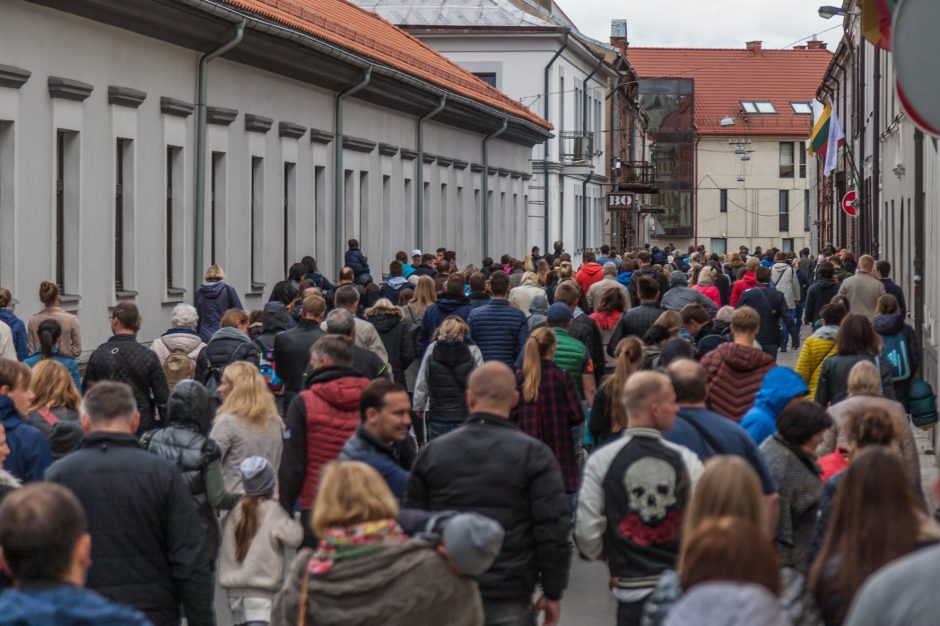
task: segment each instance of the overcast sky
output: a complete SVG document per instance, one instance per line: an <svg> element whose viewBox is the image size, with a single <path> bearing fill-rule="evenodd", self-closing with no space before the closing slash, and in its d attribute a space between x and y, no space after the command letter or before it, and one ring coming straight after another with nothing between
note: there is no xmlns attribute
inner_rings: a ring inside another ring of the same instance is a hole
<svg viewBox="0 0 940 626"><path fill-rule="evenodd" d="M797 40L842 24L842 18L823 19L818 16L818 7L823 4L842 5L838 0L555 0L583 33L605 42L609 39L611 19L627 19L628 42L635 46L696 47L743 47L746 41L762 39L765 47L777 48L789 45ZM819 38L828 43L832 51L841 34L840 28L821 34Z"/></svg>

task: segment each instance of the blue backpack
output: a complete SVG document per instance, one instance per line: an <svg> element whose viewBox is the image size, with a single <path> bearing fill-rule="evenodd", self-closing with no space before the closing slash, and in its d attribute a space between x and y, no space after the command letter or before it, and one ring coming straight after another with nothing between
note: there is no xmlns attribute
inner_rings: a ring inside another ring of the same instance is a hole
<svg viewBox="0 0 940 626"><path fill-rule="evenodd" d="M882 336L883 346L881 356L890 366L892 374L892 380L896 382L909 379L911 375L910 362L908 347L903 334L899 332L895 334Z"/></svg>

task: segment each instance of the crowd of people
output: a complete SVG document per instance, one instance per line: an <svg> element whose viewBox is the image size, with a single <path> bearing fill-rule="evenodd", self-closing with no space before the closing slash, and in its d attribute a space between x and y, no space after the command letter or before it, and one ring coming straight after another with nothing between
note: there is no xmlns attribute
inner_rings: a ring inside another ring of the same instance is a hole
<svg viewBox="0 0 940 626"><path fill-rule="evenodd" d="M320 273L312 256L292 265L261 310L247 311L220 266L210 265L192 303L173 308L170 328L149 344L138 341L143 319L133 302L119 302L109 313L113 336L92 351L83 349L78 317L63 309L58 286L44 281L38 290L43 309L23 322L10 291L0 288L0 623L214 624L215 586L222 588L234 624L552 626L559 623L572 557L606 561L619 625L847 625L932 623L940 604L930 588L940 569L940 530L928 508L912 428L938 421L931 387L917 376L921 359L901 288L890 279L890 264L829 246L816 255L756 249L717 256L700 247L584 252L578 269L559 240L545 256L537 247L522 259L505 256L460 268L453 250L399 252L380 278L354 239L334 283ZM777 366L778 355L799 350L796 368Z"/></svg>

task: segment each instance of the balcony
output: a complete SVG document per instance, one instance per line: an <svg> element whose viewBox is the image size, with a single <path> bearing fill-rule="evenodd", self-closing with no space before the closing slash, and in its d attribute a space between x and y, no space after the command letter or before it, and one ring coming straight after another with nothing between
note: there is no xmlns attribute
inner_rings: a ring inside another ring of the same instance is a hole
<svg viewBox="0 0 940 626"><path fill-rule="evenodd" d="M559 151L559 156L560 160L563 165L591 165L594 154L594 133L590 132L574 131L565 131L560 134Z"/></svg>
<svg viewBox="0 0 940 626"><path fill-rule="evenodd" d="M654 194L658 192L656 181L654 166L650 163L645 161L629 161L625 162L621 162L620 168L614 172L614 176L619 185L619 189L623 191L629 191L639 193Z"/></svg>

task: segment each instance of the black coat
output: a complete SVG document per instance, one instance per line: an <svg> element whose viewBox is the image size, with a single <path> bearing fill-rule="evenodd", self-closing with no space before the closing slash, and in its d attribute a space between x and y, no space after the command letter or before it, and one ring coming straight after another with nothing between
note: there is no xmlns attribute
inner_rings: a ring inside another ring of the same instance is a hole
<svg viewBox="0 0 940 626"><path fill-rule="evenodd" d="M163 459L140 448L132 434L93 432L85 436L81 448L53 464L46 472L46 479L71 489L83 506L92 543L92 564L88 574L86 586L113 601L130 605L144 612L156 626L175 625L180 621L180 604L190 625L213 624L211 566L204 553L205 534L192 498L176 467Z"/></svg>
<svg viewBox="0 0 940 626"><path fill-rule="evenodd" d="M637 278L644 275L649 276L655 279L659 287L659 301L669 288L668 280L662 270L656 268L651 266L645 266L634 271L629 284L628 289L634 307L639 306L640 301L638 293Z"/></svg>
<svg viewBox="0 0 940 626"><path fill-rule="evenodd" d="M467 382L470 374L477 364L466 342L437 341L427 361L427 376L429 391L428 419L437 422L461 422L465 420L468 413L466 397Z"/></svg>
<svg viewBox="0 0 940 626"><path fill-rule="evenodd" d="M603 340L597 323L585 313L575 317L572 322L569 334L583 343L587 349L593 363L595 382L598 386L601 382L605 373L606 361Z"/></svg>
<svg viewBox="0 0 940 626"><path fill-rule="evenodd" d="M95 382L107 380L125 383L131 386L141 417L139 433L149 430L156 426L156 412L165 415L169 392L163 369L155 352L138 342L133 335L114 335L94 351L89 359L82 386L86 393Z"/></svg>
<svg viewBox="0 0 940 626"><path fill-rule="evenodd" d="M276 301L283 303L285 306L290 304L297 296L299 287L299 282L291 279L287 279L277 283L273 288L269 298L269 302Z"/></svg>
<svg viewBox="0 0 940 626"><path fill-rule="evenodd" d="M405 320L399 315L391 315L382 313L371 317L368 321L372 323L378 333L387 352L394 377L394 381L401 384L405 384L405 370L409 367L416 357L417 349L417 330L416 326Z"/></svg>
<svg viewBox="0 0 940 626"><path fill-rule="evenodd" d="M213 380L217 383L220 378L222 370L229 364L238 361L247 361L258 367L260 363L260 348L248 335L234 328L221 328L210 340L204 349L202 354L208 362L208 367L205 380L200 382L207 384Z"/></svg>
<svg viewBox="0 0 940 626"><path fill-rule="evenodd" d="M736 307L748 306L756 310L760 317L760 326L756 339L765 349L780 345L780 323L782 319L789 330L792 324L785 298L782 292L769 287L768 283L759 283L757 287L746 290L741 296Z"/></svg>
<svg viewBox="0 0 940 626"><path fill-rule="evenodd" d="M483 600L509 600L529 603L537 581L548 599L558 599L566 586L571 555L568 539L571 524L561 472L553 453L547 445L525 434L507 419L485 414L474 414L456 431L433 440L421 449L413 467L403 506L435 511L456 510L477 512L499 522L506 532L502 548L491 568L477 580Z"/></svg>
<svg viewBox="0 0 940 626"><path fill-rule="evenodd" d="M284 383L284 406L289 406L294 396L303 390L305 373L310 363L310 349L315 342L326 334L320 327L319 322L301 319L296 327L276 335L274 342L274 356L276 373Z"/></svg>
<svg viewBox="0 0 940 626"><path fill-rule="evenodd" d="M625 312L618 321L612 333L606 350L610 356L615 356L617 346L622 339L631 336L637 336L641 341L649 329L663 312L659 305L652 303L644 303Z"/></svg>
<svg viewBox="0 0 940 626"><path fill-rule="evenodd" d="M840 285L831 279L821 278L809 287L805 301L804 314L804 323L812 325L820 318L820 312L823 307L831 301L838 292Z"/></svg>
<svg viewBox="0 0 940 626"><path fill-rule="evenodd" d="M877 360L881 376L882 396L891 399L895 399L892 371L885 359L865 354L853 354L847 355L837 354L828 358L823 362L816 390L815 401L824 407L837 403L847 397L848 380L851 369L858 363L864 360L868 360L874 364Z"/></svg>

